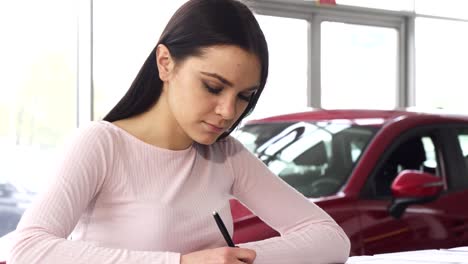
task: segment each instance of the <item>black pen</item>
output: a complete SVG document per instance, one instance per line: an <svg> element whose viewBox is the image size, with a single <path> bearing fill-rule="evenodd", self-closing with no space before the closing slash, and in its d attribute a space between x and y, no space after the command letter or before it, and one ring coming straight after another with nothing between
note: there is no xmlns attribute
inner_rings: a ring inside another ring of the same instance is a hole
<svg viewBox="0 0 468 264"><path fill-rule="evenodd" d="M222 234L225 240L229 247L236 247L229 234L221 218L217 212L215 210L213 213L213 216L216 222L218 227Z"/></svg>

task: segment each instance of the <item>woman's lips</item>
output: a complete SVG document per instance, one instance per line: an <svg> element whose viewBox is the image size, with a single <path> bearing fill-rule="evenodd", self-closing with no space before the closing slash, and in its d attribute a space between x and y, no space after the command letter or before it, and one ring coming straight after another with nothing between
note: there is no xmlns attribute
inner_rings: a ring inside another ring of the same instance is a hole
<svg viewBox="0 0 468 264"><path fill-rule="evenodd" d="M225 129L223 127L219 127L206 122L205 123L211 132L220 133Z"/></svg>

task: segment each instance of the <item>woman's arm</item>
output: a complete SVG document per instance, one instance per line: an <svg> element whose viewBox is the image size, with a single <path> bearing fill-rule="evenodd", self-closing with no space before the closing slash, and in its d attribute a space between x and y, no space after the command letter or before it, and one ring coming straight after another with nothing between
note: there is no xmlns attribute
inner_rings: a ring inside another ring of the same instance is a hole
<svg viewBox="0 0 468 264"><path fill-rule="evenodd" d="M111 169L113 154L113 141L110 132L98 124L93 124L80 132L70 145L64 155L55 176L45 192L43 192L25 212L13 236L13 243L9 258L8 263L25 263L29 264L40 263L110 263L114 264L121 263L147 263L180 264L180 254L173 252L160 252L138 251L100 247L85 241L71 241L66 239L72 231L85 210L98 193Z"/></svg>
<svg viewBox="0 0 468 264"><path fill-rule="evenodd" d="M349 256L350 248L350 241L340 226L325 212L275 175L258 159L247 150L236 139L227 139L227 149L234 177L233 195L238 199L265 222L279 232L281 236L261 241L242 244L238 246L254 249L257 253L256 264L295 263L344 263Z"/></svg>

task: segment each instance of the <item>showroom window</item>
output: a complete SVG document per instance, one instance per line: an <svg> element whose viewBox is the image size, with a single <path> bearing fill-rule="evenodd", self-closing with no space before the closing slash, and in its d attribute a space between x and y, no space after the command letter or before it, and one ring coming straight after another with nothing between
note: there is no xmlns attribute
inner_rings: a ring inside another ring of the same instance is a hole
<svg viewBox="0 0 468 264"><path fill-rule="evenodd" d="M378 1L374 0L336 0L337 4L353 6L381 9L399 11L410 11L414 10L414 0L393 0L389 1L381 0Z"/></svg>
<svg viewBox="0 0 468 264"><path fill-rule="evenodd" d="M323 108L352 108L391 109L397 106L398 76L398 31L394 28L349 24L345 23L324 21L321 25L321 100Z"/></svg>
<svg viewBox="0 0 468 264"><path fill-rule="evenodd" d="M265 88L259 101L255 109L250 118L287 112L297 110L304 110L307 106L307 43L308 21L301 19L297 19L258 15L256 17L263 31L268 44L270 58L269 65L269 76Z"/></svg>
<svg viewBox="0 0 468 264"><path fill-rule="evenodd" d="M441 108L453 110L459 112L468 112L468 107L466 100L468 93L468 78L466 74L468 67L468 51L466 48L468 45L468 22L454 21L438 19L424 18L417 17L415 25L416 76L416 105L427 108Z"/></svg>
<svg viewBox="0 0 468 264"><path fill-rule="evenodd" d="M98 120L103 118L117 103L126 92L146 59L156 44L162 31L172 15L186 0L174 0L161 2L152 0L130 1L121 1L101 0L94 1L93 10L93 102L94 109L93 119Z"/></svg>
<svg viewBox="0 0 468 264"><path fill-rule="evenodd" d="M5 25L11 25L2 28L2 39L0 51L0 67L3 73L0 79L0 145L0 153L2 168L1 180L13 180L29 185L34 188L41 184L43 177L39 172L38 168L46 165L55 148L63 142L66 136L76 126L76 58L77 54L76 27L76 15L74 7L74 0L46 0L41 2L33 1L9 1L0 3L0 24ZM27 4L28 8L23 7Z"/></svg>
<svg viewBox="0 0 468 264"><path fill-rule="evenodd" d="M468 19L468 1L464 0L447 0L443 1L437 0L415 0L415 5L414 7L417 14L437 16L449 18Z"/></svg>
<svg viewBox="0 0 468 264"><path fill-rule="evenodd" d="M47 185L55 158L56 151L75 127L77 114L76 99L77 73L77 18L74 0L45 0L41 1L22 0L18 1L0 1L0 19L2 38L0 45L0 118L0 237L16 228L16 224L25 208L30 204L37 192Z"/></svg>

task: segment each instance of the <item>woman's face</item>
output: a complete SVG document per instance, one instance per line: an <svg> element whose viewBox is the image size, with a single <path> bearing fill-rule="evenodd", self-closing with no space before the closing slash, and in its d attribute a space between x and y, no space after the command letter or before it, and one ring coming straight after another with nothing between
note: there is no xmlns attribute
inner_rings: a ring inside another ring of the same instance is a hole
<svg viewBox="0 0 468 264"><path fill-rule="evenodd" d="M260 80L260 62L256 56L238 47L225 45L206 48L200 57L190 57L175 66L174 71L167 79L163 93L166 93L167 107L175 122L177 127L174 135L181 136L181 140L195 141L202 144L213 144L219 136L233 125L246 108L250 99L259 88Z"/></svg>

